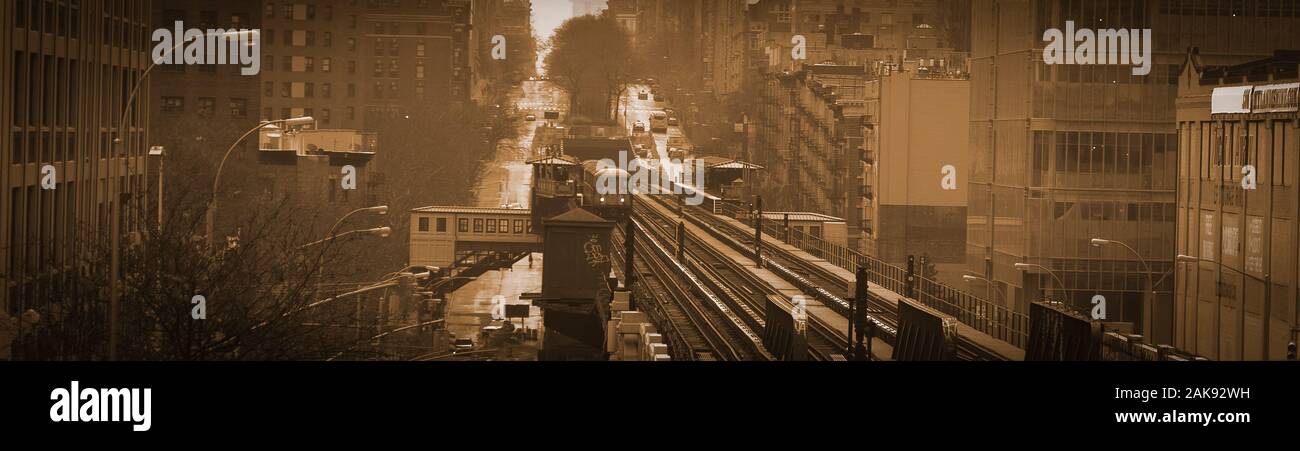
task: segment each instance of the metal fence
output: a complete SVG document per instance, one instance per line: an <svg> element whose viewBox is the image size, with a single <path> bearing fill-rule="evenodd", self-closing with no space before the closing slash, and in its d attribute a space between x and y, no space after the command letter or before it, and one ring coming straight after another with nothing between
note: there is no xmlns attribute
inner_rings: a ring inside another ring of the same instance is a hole
<svg viewBox="0 0 1300 451"><path fill-rule="evenodd" d="M783 241L848 271L855 272L859 266L866 268L869 282L906 297L914 298L921 303L953 317L970 327L1020 348L1024 348L1028 340L1029 328L1029 318L1026 314L916 274L911 274L911 286L915 290L909 290L909 274L907 269L861 253L793 228L786 230L781 221L764 221L763 234ZM752 214L742 205L727 202L715 211L742 221L752 222Z"/></svg>

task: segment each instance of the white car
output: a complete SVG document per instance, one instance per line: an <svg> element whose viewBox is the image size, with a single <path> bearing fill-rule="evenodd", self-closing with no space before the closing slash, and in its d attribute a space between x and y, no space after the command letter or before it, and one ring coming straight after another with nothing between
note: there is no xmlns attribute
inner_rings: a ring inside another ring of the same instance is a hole
<svg viewBox="0 0 1300 451"><path fill-rule="evenodd" d="M536 120L536 116L532 114L530 114L525 116L525 120L528 121L534 121Z"/></svg>
<svg viewBox="0 0 1300 451"><path fill-rule="evenodd" d="M640 121L636 121L634 124L632 129L634 133L642 133L646 132L644 123Z"/></svg>

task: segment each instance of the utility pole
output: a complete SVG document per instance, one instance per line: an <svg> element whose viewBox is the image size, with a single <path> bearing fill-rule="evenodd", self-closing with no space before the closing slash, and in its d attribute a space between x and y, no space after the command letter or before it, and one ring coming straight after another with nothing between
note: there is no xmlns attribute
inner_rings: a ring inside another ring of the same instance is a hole
<svg viewBox="0 0 1300 451"><path fill-rule="evenodd" d="M763 209L762 196L756 196L755 209L755 244L754 257L755 263L759 268L763 267L762 262L761 250L762 242L762 225Z"/></svg>
<svg viewBox="0 0 1300 451"><path fill-rule="evenodd" d="M853 331L852 323L856 323L856 334L852 335L855 342L853 349L853 355L855 360L870 360L870 355L869 350L864 347L866 322L866 306L869 293L869 283L867 279L867 273L864 267L858 266L855 276L855 292L853 298L853 304L857 306L853 311L852 319L850 327Z"/></svg>

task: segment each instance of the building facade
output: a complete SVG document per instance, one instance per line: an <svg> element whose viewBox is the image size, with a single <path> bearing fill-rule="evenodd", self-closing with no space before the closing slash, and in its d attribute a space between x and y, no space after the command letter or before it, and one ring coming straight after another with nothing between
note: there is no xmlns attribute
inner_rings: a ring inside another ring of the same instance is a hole
<svg viewBox="0 0 1300 451"><path fill-rule="evenodd" d="M263 45L261 116L264 120L311 115L321 128L365 129L426 102L485 101L489 88L477 78L480 59L479 36L471 33L472 6L466 1L353 0L344 2L297 1L262 1ZM494 12L481 12L485 21Z"/></svg>
<svg viewBox="0 0 1300 451"><path fill-rule="evenodd" d="M150 96L147 84L128 105L131 88L150 64L151 2L147 0L107 0L74 2L33 1L7 2L0 8L0 57L4 60L1 82L5 99L0 105L0 121L8 130L0 145L0 184L5 190L0 199L0 258L0 315L6 320L30 309L42 317L40 324L54 327L61 322L60 312L68 312L78 300L59 290L72 286L84 271L108 272L107 262L98 259L115 241L110 238L114 215L121 215L120 245L127 245L144 220ZM81 305L88 314L108 314L106 305ZM30 346L42 347L39 325ZM6 355L10 342L0 345Z"/></svg>
<svg viewBox="0 0 1300 451"><path fill-rule="evenodd" d="M1300 113L1300 52L1280 52L1274 57L1229 67L1205 67L1197 55L1191 55L1180 84L1177 105L1178 172L1176 261L1174 272L1174 346L1220 360L1285 360L1288 344L1296 341L1297 310L1298 253L1300 194L1296 191L1297 159L1300 155Z"/></svg>
<svg viewBox="0 0 1300 451"><path fill-rule="evenodd" d="M963 67L937 58L906 62L902 70L881 74L879 78L867 82L864 125L865 141L862 147L863 185L861 189L861 251L890 263L904 264L908 255L924 256L937 265L957 265L965 263L965 251L967 187L958 180L969 164L969 139L966 125L969 121L969 78ZM940 274L960 274L960 268Z"/></svg>
<svg viewBox="0 0 1300 451"><path fill-rule="evenodd" d="M1079 309L1091 309L1094 298L1106 304L1106 320L1133 324L1133 329L1162 344L1171 342L1172 285L1164 280L1173 266L1175 245L1177 142L1174 100L1185 49L1198 46L1207 65L1229 64L1267 56L1276 48L1297 47L1295 2L1186 2L1047 0L1003 0L972 3L971 135L972 164L965 178L970 185L967 243L968 270L995 281L997 297L1023 313L1031 302L1046 298L1065 299ZM1145 31L1152 41L1150 73L1134 76L1132 65L1045 64L1045 31L1070 27L1069 22ZM1017 270L1016 262L1046 266L1063 281L1064 288L1056 288L1052 272ZM1093 246L1093 239L1110 240Z"/></svg>

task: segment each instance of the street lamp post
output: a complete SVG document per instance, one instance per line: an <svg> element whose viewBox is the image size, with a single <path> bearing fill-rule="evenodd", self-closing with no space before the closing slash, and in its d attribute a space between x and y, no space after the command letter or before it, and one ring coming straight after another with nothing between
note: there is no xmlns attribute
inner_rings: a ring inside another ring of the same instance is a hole
<svg viewBox="0 0 1300 451"><path fill-rule="evenodd" d="M391 228L386 226L376 228L356 230L353 230L337 234L333 234L326 238L302 245L299 249L305 249L309 247L331 241L335 239L354 234L367 234L382 237L388 237L391 233Z"/></svg>
<svg viewBox="0 0 1300 451"><path fill-rule="evenodd" d="M121 280L120 270L121 262L120 240L122 213L120 193L117 199L111 200L112 209L109 213L111 217L110 258L110 291L108 360L116 360L118 347ZM123 111L118 122L117 133L114 143L121 143L125 155L126 173L130 173L130 157L126 139L127 126L126 121L140 88L154 68L189 41L184 39L178 39L178 43L153 60L137 79L123 104ZM120 191L122 187L117 185L120 175L118 171L119 165L115 162L110 166L111 173L107 182L111 193ZM257 36L258 30L226 31L216 36L226 39L236 39L246 36Z"/></svg>
<svg viewBox="0 0 1300 451"><path fill-rule="evenodd" d="M1089 243L1094 247L1101 247L1105 245L1118 245L1123 247L1139 259L1146 270L1146 274L1150 291L1150 296L1147 308L1144 311L1144 333L1154 339L1154 313L1157 293L1151 267L1145 259L1132 247L1124 243L1119 241L1096 238L1092 238Z"/></svg>
<svg viewBox="0 0 1300 451"><path fill-rule="evenodd" d="M999 292L995 290L993 282L988 278L967 274L962 276L964 281L968 282L983 281L986 285L986 296L994 302L998 304L998 299L990 295L993 292ZM982 311L979 314L981 320L985 319ZM1000 304L1005 305L1005 297Z"/></svg>
<svg viewBox="0 0 1300 451"><path fill-rule="evenodd" d="M221 175L227 160L235 148L245 139L252 134L270 125L279 124L286 126L301 125L313 122L313 118L308 116L268 121L263 121L246 132L230 146L221 159L214 177L211 195L206 214L206 239L209 252L211 252L213 235L214 217L217 205L217 194Z"/></svg>
<svg viewBox="0 0 1300 451"><path fill-rule="evenodd" d="M1026 263L1015 263L1014 266L1017 270L1025 271L1032 268L1037 268L1045 271L1056 281L1062 290L1062 294L1068 296L1068 291L1062 281L1054 271L1044 266L1036 264Z"/></svg>

